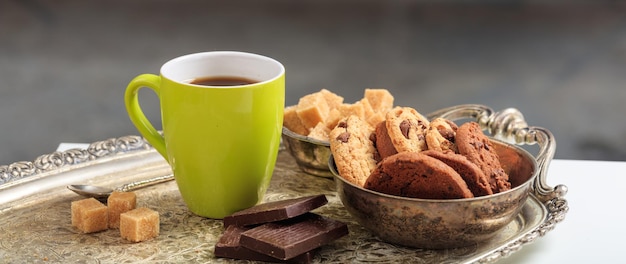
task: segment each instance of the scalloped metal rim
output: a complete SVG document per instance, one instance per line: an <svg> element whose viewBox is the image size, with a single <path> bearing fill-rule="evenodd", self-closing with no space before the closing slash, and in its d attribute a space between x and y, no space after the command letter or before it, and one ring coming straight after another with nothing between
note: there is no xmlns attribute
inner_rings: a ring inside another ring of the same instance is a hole
<svg viewBox="0 0 626 264"><path fill-rule="evenodd" d="M7 165L0 166L0 185L20 180L26 180L32 176L64 167L104 158L123 153L130 152L137 150L153 149L142 137L134 135L130 135L117 138L112 138L105 140L92 143L85 149L72 149L61 152L55 152L39 156L33 161L23 161L17 162Z"/></svg>

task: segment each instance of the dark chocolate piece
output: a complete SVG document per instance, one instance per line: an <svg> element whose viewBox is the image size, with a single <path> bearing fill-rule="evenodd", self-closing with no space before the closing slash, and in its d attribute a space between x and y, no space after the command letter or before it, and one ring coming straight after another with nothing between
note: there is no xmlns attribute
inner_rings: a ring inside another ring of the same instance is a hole
<svg viewBox="0 0 626 264"><path fill-rule="evenodd" d="M319 247L348 234L347 224L312 213L306 213L304 215L281 221L264 224L248 230L241 234L240 243L244 247L280 259L289 259L308 251Z"/></svg>
<svg viewBox="0 0 626 264"><path fill-rule="evenodd" d="M283 220L301 215L324 205L328 202L325 195L317 195L313 196L310 196L271 202L260 204L250 208L242 210L224 218L223 222L225 228L231 225L244 226L259 224Z"/></svg>
<svg viewBox="0 0 626 264"><path fill-rule="evenodd" d="M220 257L244 260L270 262L293 263L311 263L314 256L314 251L309 251L287 260L281 260L249 249L244 247L240 246L240 237L243 232L250 228L231 225L224 232L215 246L214 253L216 257Z"/></svg>

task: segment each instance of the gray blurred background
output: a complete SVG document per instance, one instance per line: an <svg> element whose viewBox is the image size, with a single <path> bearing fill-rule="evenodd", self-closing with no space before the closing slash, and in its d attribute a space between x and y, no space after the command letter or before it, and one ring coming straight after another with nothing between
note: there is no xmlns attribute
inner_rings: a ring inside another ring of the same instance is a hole
<svg viewBox="0 0 626 264"><path fill-rule="evenodd" d="M53 152L60 142L93 142L137 133L127 116L123 102L124 88L133 77L142 73L158 73L159 67L167 60L183 54L215 50L239 50L267 55L283 62L287 69L287 105L295 104L300 96L326 88L344 96L348 103L361 99L364 88L388 88L395 96L397 105L410 106L423 113L458 104L472 103L485 104L497 110L513 106L523 112L529 124L549 128L557 138L557 159L576 159L626 160L626 5L616 1L482 1L262 0L197 1L139 0L87 1L80 0L9 0L0 2L0 164L33 159L40 155ZM160 125L158 102L154 94L142 90L141 101L150 119Z"/></svg>

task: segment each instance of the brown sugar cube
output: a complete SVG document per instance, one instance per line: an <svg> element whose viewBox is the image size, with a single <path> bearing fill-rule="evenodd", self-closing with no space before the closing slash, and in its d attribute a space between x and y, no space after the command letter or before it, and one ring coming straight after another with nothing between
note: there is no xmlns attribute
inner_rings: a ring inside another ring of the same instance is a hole
<svg viewBox="0 0 626 264"><path fill-rule="evenodd" d="M106 206L94 198L85 199L71 202L71 219L72 225L76 227L84 233L91 233L101 231L108 229L108 217L107 206Z"/></svg>
<svg viewBox="0 0 626 264"><path fill-rule="evenodd" d="M380 112L377 112L370 116L367 116L366 118L366 122L373 127L375 127L381 122L385 120L385 114Z"/></svg>
<svg viewBox="0 0 626 264"><path fill-rule="evenodd" d="M364 96L369 102L371 106L375 112L380 112L385 113L393 108L394 98L388 90L384 89L365 89Z"/></svg>
<svg viewBox="0 0 626 264"><path fill-rule="evenodd" d="M121 237L133 242L141 242L158 236L160 223L159 220L159 213L148 208L142 207L120 214L120 231Z"/></svg>
<svg viewBox="0 0 626 264"><path fill-rule="evenodd" d="M365 110L361 101L359 101L353 104L343 104L338 108L341 113L342 113L343 117L346 117L351 115L355 115L362 119L366 118L365 117Z"/></svg>
<svg viewBox="0 0 626 264"><path fill-rule="evenodd" d="M308 136L309 137L324 141L328 141L329 139L330 128L329 130L324 123L318 123L311 131Z"/></svg>
<svg viewBox="0 0 626 264"><path fill-rule="evenodd" d="M107 202L108 210L109 228L119 228L120 224L120 214L127 212L136 208L136 196L134 192L113 192L108 198Z"/></svg>
<svg viewBox="0 0 626 264"><path fill-rule="evenodd" d="M361 104L364 111L364 115L365 119L368 119L366 118L375 114L375 112L370 103L369 104L369 100L365 98L364 98L359 101L360 105Z"/></svg>
<svg viewBox="0 0 626 264"><path fill-rule="evenodd" d="M316 126L319 123L324 121L327 117L330 111L328 104L324 98L320 93L313 93L300 98L297 108L296 112L303 125L309 130Z"/></svg>
<svg viewBox="0 0 626 264"><path fill-rule="evenodd" d="M298 108L295 106L289 106L284 109L284 116L283 125L291 131L301 135L306 135L310 132L308 130L301 121L297 114L296 109Z"/></svg>
<svg viewBox="0 0 626 264"><path fill-rule="evenodd" d="M319 93L324 98L327 103L329 107L329 109L333 109L338 107L339 106L343 103L344 98L326 89L322 89Z"/></svg>
<svg viewBox="0 0 626 264"><path fill-rule="evenodd" d="M335 108L330 111L328 116L326 120L324 122L327 128L330 130L334 129L340 120L344 118L342 114L339 110L340 109Z"/></svg>

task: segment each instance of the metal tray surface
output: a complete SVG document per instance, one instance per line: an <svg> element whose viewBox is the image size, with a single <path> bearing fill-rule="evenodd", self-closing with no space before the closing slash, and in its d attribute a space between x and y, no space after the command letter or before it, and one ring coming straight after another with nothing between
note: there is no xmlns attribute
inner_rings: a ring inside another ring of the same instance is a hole
<svg viewBox="0 0 626 264"><path fill-rule="evenodd" d="M112 186L171 173L169 166L150 145L137 135L93 143L85 150L75 149L41 156L34 162L23 162L0 167L0 260L5 263L66 263L70 262L91 263L139 263L144 262L191 263L237 263L241 261L214 257L214 246L224 229L221 221L197 216L188 211L174 181L137 190L138 205L152 208L160 213L160 235L154 239L138 243L131 243L121 238L118 230L112 229L94 234L83 234L71 226L70 202L84 198L66 189L65 185L73 183ZM417 263L486 263L495 261L510 255L525 245L541 237L563 219L568 209L566 199L556 198L543 203L532 194L517 218L489 242L469 247L444 250L422 250L393 245L382 242L356 223L344 208L335 191L335 185L332 179L313 176L302 172L287 151L281 151L265 201L270 201L324 193L330 202L314 212L348 223L349 235L321 248L315 256L314 263L338 262Z"/></svg>

